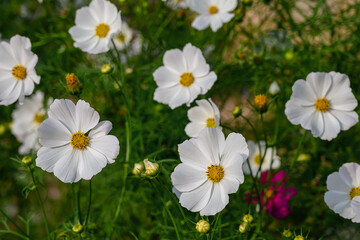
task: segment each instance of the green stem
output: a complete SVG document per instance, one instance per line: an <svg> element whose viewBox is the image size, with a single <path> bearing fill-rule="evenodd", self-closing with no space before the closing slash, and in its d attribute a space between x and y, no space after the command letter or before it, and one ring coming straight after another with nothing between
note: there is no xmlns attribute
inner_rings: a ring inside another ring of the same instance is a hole
<svg viewBox="0 0 360 240"><path fill-rule="evenodd" d="M50 239L50 233L49 226L46 214L42 200L34 177L33 171L29 166L29 171L31 175L32 180L35 187L36 193L39 203L42 213L44 220L45 226L47 233L47 238Z"/></svg>
<svg viewBox="0 0 360 240"><path fill-rule="evenodd" d="M81 225L82 221L81 211L80 196L80 183L79 181L79 186L77 190L76 197L77 206L78 218L78 223L80 223Z"/></svg>
<svg viewBox="0 0 360 240"><path fill-rule="evenodd" d="M304 132L298 144L294 159L292 161L290 167L291 170L293 166L295 162L296 162L300 152L300 149L301 147L307 132L305 129Z"/></svg>
<svg viewBox="0 0 360 240"><path fill-rule="evenodd" d="M32 239L28 236L29 235L25 233L12 219L1 209L0 208L0 213L10 222L26 237L26 239Z"/></svg>
<svg viewBox="0 0 360 240"><path fill-rule="evenodd" d="M88 222L90 213L91 206L92 192L92 183L90 178L89 185L89 200L88 204L87 213L85 219L84 226L86 226Z"/></svg>

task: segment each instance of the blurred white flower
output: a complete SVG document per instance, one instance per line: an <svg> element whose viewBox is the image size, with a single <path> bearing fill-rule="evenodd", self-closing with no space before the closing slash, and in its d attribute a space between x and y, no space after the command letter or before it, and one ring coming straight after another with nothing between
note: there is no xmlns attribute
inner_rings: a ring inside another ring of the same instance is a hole
<svg viewBox="0 0 360 240"><path fill-rule="evenodd" d="M113 38L115 45L118 50L122 50L126 48L130 43L134 36L134 32L133 31L126 22L122 22L121 29L121 31L113 36Z"/></svg>
<svg viewBox="0 0 360 240"><path fill-rule="evenodd" d="M270 86L269 88L269 92L271 95L275 95L279 93L280 92L280 88L279 84L275 81L273 81Z"/></svg>
<svg viewBox="0 0 360 240"><path fill-rule="evenodd" d="M221 131L222 127L220 125L220 114L219 110L214 102L210 99L206 100L204 99L196 101L198 106L192 107L194 108L189 109L187 114L190 121L191 122L186 125L185 130L186 134L190 137L198 137L199 133L205 128L219 128Z"/></svg>
<svg viewBox="0 0 360 240"><path fill-rule="evenodd" d="M192 23L192 27L198 30L203 30L210 26L213 32L215 32L225 23L229 22L235 15L229 12L233 11L237 6L237 0L189 0L189 5L192 10L200 14L200 15L196 17Z"/></svg>
<svg viewBox="0 0 360 240"><path fill-rule="evenodd" d="M175 10L182 9L184 9L188 7L188 1L190 0L167 0L166 3L167 6Z"/></svg>
<svg viewBox="0 0 360 240"><path fill-rule="evenodd" d="M111 122L107 121L99 122L99 114L85 101L79 100L76 105L70 100L60 99L56 99L50 107L48 114L49 118L44 121L40 126L38 131L39 137L39 141L42 146L39 150L36 161L36 165L46 171L51 172L62 181L68 183L76 182L82 179L88 180L98 173L109 163L113 163L119 152L119 142L116 137L108 134L112 127Z"/></svg>
<svg viewBox="0 0 360 240"><path fill-rule="evenodd" d="M37 91L36 94L28 98L25 98L23 105L18 104L16 108L12 113L13 123L11 126L11 131L16 137L18 141L22 143L19 149L19 154L25 154L29 153L31 149L37 150L40 148L40 144L38 142L38 134L37 130L40 125L45 119L46 111L43 104L44 99L44 95L41 91ZM52 104L48 101L48 105Z"/></svg>
<svg viewBox="0 0 360 240"><path fill-rule="evenodd" d="M200 94L205 94L213 85L217 78L216 74L213 71L209 72L210 68L200 50L189 43L184 47L183 51L176 49L166 51L163 60L164 65L156 70L153 74L154 79L158 86L154 94L154 100L155 100L161 103L168 104L173 109L185 103L189 106L197 97Z"/></svg>
<svg viewBox="0 0 360 240"><path fill-rule="evenodd" d="M38 57L31 50L31 44L28 38L16 35L10 39L10 43L4 42L4 41L0 43L0 105L9 105L18 100L21 105L26 95L31 95L34 89L34 82L39 85L40 77L36 74L35 67L38 61Z"/></svg>
<svg viewBox="0 0 360 240"><path fill-rule="evenodd" d="M263 172L270 169L275 169L279 168L281 163L280 161L280 157L276 155L276 150L271 147L266 148L266 144L265 141L260 141L260 150L258 144L253 141L249 140L247 142L249 150L249 156L248 161L245 161L243 165L243 169L246 174L250 175L252 171L253 176L255 177L257 172L260 167L260 163L261 165L261 171L260 173L259 171L258 177L260 177L262 172ZM261 163L261 157L265 154L262 164ZM266 150L266 154L265 153L265 148Z"/></svg>
<svg viewBox="0 0 360 240"><path fill-rule="evenodd" d="M311 73L307 76L306 81L302 80L297 80L292 88L293 92L291 98L286 104L285 114L292 124L300 124L304 128L311 131L314 137L319 137L324 140L330 140L336 137L341 130L347 130L358 122L358 115L354 110L358 103L352 92L350 85L350 81L347 75L335 72L325 73L318 72L316 73Z"/></svg>
<svg viewBox="0 0 360 240"><path fill-rule="evenodd" d="M106 52L110 49L111 39L114 34L120 32L121 28L121 21L120 12L118 12L116 6L108 1L104 0L93 0L88 7L83 7L76 11L75 26L70 29L69 32L75 41L74 46L81 49L82 51L94 54L102 53Z"/></svg>
<svg viewBox="0 0 360 240"><path fill-rule="evenodd" d="M359 223L360 221L360 165L356 163L345 163L340 167L339 172L335 172L329 175L327 179L327 186L328 190L325 194L324 200L328 207L341 216L346 219L350 219L354 222Z"/></svg>
<svg viewBox="0 0 360 240"><path fill-rule="evenodd" d="M216 128L207 128L202 131L198 138L193 138L178 145L181 163L176 167L171 175L171 179L174 187L181 193L179 199L181 205L194 213L200 211L200 215L214 215L223 210L229 201L229 194L237 192L239 185L243 183L244 177L242 169L242 165L248 156L248 150L246 142L242 134L234 133L229 134L226 140L224 135L220 129Z"/></svg>

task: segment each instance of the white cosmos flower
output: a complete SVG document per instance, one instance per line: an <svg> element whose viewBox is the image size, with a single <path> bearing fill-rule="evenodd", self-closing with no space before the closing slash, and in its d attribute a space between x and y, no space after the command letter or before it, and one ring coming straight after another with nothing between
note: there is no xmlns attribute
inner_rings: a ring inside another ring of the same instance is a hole
<svg viewBox="0 0 360 240"><path fill-rule="evenodd" d="M192 23L192 27L198 30L203 30L210 26L213 32L215 32L225 23L229 22L235 15L229 12L233 11L237 6L237 0L190 0L189 5L192 10L200 14L200 15L196 17Z"/></svg>
<svg viewBox="0 0 360 240"><path fill-rule="evenodd" d="M76 12L76 16L75 21L76 26L72 27L69 31L72 37L75 41L74 46L81 49L82 51L94 54L102 53L107 52L110 48L111 39L114 34L120 32L121 28L121 21L120 12L118 12L116 6L108 1L104 0L93 0L88 7L83 7Z"/></svg>
<svg viewBox="0 0 360 240"><path fill-rule="evenodd" d="M324 140L330 140L336 137L341 130L347 130L358 122L358 114L354 110L357 105L357 101L352 92L350 85L350 81L347 75L335 72L325 73L318 72L316 73L311 73L307 76L306 81L302 80L297 80L292 88L293 92L291 98L286 104L285 114L292 124L300 124L304 128L311 131L314 137L319 137Z"/></svg>
<svg viewBox="0 0 360 240"><path fill-rule="evenodd" d="M18 100L21 105L26 95L31 95L34 89L34 83L39 84L41 78L36 74L35 67L38 61L38 57L31 50L31 43L28 38L16 35L10 39L10 43L4 42L0 42L0 105L9 105Z"/></svg>
<svg viewBox="0 0 360 240"><path fill-rule="evenodd" d="M217 128L207 128L202 131L198 138L193 138L182 143L178 147L181 163L176 167L171 175L171 179L174 187L181 193L179 199L182 206L193 212L200 212L200 215L214 215L225 208L229 201L229 194L237 192L239 185L243 183L244 177L242 169L242 165L248 156L248 148L245 139L241 134L235 133L229 134L226 140L221 130Z"/></svg>
<svg viewBox="0 0 360 240"><path fill-rule="evenodd" d="M327 187L329 191L326 192L324 199L329 208L344 218L353 220L351 221L360 223L360 165L356 163L345 163L340 167L339 172L335 172L329 175L327 179Z"/></svg>
<svg viewBox="0 0 360 240"><path fill-rule="evenodd" d="M248 161L245 161L243 165L243 169L246 174L250 175L252 171L253 176L256 176L256 174L258 170L260 168L260 164L261 164L261 171L260 174L258 174L258 177L260 177L261 176L261 172L271 169L276 169L280 167L280 157L276 155L276 149L271 147L269 147L266 149L266 144L265 141L260 141L260 148L259 148L258 144L253 141L250 140L247 143L249 148L249 158L248 158ZM261 164L261 156L263 156L265 154L262 164ZM265 149L266 149L266 154L265 154ZM250 167L249 167L250 164ZM251 171L250 170L251 169Z"/></svg>
<svg viewBox="0 0 360 240"><path fill-rule="evenodd" d="M62 181L69 183L76 182L82 179L88 180L98 173L109 163L113 163L119 152L119 142L116 137L108 134L112 127L111 122L107 121L99 122L99 114L85 101L79 100L76 105L70 100L60 99L56 99L50 107L48 114L49 118L44 121L40 126L38 131L40 144L43 146L39 149L36 161L36 165L46 171L51 172Z"/></svg>
<svg viewBox="0 0 360 240"><path fill-rule="evenodd" d="M173 109L185 103L189 106L191 102L195 100L199 94L205 94L213 85L217 78L216 74L213 71L209 72L210 68L200 50L189 43L184 47L183 51L176 49L166 51L163 60L164 65L156 70L153 74L154 79L158 86L154 94L154 100L155 100L161 103L168 104Z"/></svg>
<svg viewBox="0 0 360 240"><path fill-rule="evenodd" d="M184 9L188 7L188 1L190 0L167 0L166 3L166 5L175 10L180 9Z"/></svg>
<svg viewBox="0 0 360 240"><path fill-rule="evenodd" d="M222 127L220 125L220 113L218 108L214 102L210 99L206 100L204 99L196 101L198 106L192 107L194 108L189 109L187 114L190 121L191 122L186 125L185 130L186 134L190 137L198 137L199 133L205 128L219 128L221 131Z"/></svg>
<svg viewBox="0 0 360 240"><path fill-rule="evenodd" d="M38 142L38 129L40 125L45 119L46 111L43 104L44 95L41 91L37 91L36 94L28 98L25 98L23 105L18 104L16 108L12 113L13 123L11 126L11 131L16 137L18 141L22 143L19 149L19 154L25 154L29 153L31 149L37 150L40 148L40 144ZM48 105L52 103L49 101Z"/></svg>
<svg viewBox="0 0 360 240"><path fill-rule="evenodd" d="M122 22L121 29L121 31L113 36L113 38L115 45L117 49L122 50L126 48L130 43L134 36L134 32L133 31L126 22Z"/></svg>

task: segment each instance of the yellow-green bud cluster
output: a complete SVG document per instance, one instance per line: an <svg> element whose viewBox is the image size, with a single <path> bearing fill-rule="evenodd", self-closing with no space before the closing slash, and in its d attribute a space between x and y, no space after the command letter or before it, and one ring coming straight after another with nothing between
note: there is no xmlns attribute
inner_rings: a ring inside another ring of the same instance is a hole
<svg viewBox="0 0 360 240"><path fill-rule="evenodd" d="M135 163L132 172L135 176L138 176L152 178L156 177L159 171L159 164L157 163L152 162L147 159L144 159L143 162Z"/></svg>
<svg viewBox="0 0 360 240"><path fill-rule="evenodd" d="M250 229L251 227L251 223L254 219L252 215L251 214L248 214L244 215L242 219L243 221L239 226L239 231L240 233L244 233Z"/></svg>
<svg viewBox="0 0 360 240"><path fill-rule="evenodd" d="M196 224L196 230L200 233L204 234L208 232L210 229L210 223L205 220L199 220Z"/></svg>

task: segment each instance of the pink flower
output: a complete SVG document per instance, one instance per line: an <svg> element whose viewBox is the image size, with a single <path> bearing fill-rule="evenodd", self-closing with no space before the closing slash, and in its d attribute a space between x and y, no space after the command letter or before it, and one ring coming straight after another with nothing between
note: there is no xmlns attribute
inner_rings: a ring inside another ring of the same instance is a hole
<svg viewBox="0 0 360 240"><path fill-rule="evenodd" d="M287 182L288 177L285 171L281 171L274 175L272 173L269 180L268 177L268 171L264 171L261 176L260 184L263 185L262 190L260 194L260 198L261 206L266 206L266 211L271 214L274 218L278 219L282 219L286 217L291 213L291 209L289 207L289 200L293 197L297 195L297 189L292 187L287 187L285 186ZM247 193L245 199L247 202L251 197L250 204L253 204L258 201L257 197L253 195L255 192L253 194Z"/></svg>

